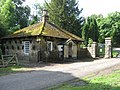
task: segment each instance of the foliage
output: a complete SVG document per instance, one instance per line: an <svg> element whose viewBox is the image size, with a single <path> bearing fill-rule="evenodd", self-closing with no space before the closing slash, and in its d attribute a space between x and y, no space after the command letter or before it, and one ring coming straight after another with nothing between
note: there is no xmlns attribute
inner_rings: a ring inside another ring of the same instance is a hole
<svg viewBox="0 0 120 90"><path fill-rule="evenodd" d="M120 53L116 51L112 51L112 57L114 58L115 57L116 58L119 54Z"/></svg>
<svg viewBox="0 0 120 90"><path fill-rule="evenodd" d="M33 8L35 12L34 11L33 16L32 14L30 18L32 19L29 21L30 26L31 25L34 24L38 22L43 18L41 18L42 16L43 6L36 2L33 6Z"/></svg>
<svg viewBox="0 0 120 90"><path fill-rule="evenodd" d="M109 13L107 17L103 17L103 15L93 15L87 18L87 19L83 27L83 30L82 35L86 42L85 43L86 46L88 43L89 36L92 40L93 38L93 42L94 41L97 41L98 39L99 43L104 43L106 37L111 37L114 45L119 45L120 43L120 37L119 39L120 35L120 12L112 12L114 13ZM97 32L96 33L92 32L92 31L89 31L92 27L93 29L93 32L95 30L94 29L95 27ZM94 16L94 20L97 20L93 22L96 24L94 24L89 22L93 21L92 19ZM88 30L86 29L88 28L90 29L89 30ZM95 26L99 25L98 26L98 27ZM99 35L96 34L100 33L99 34ZM97 21L97 23L95 22ZM99 29L99 33L98 31ZM95 39L96 36L96 40Z"/></svg>
<svg viewBox="0 0 120 90"><path fill-rule="evenodd" d="M0 76L7 75L13 73L19 72L21 71L16 71L13 69L19 69L23 67L21 66L11 66L4 68L0 68Z"/></svg>
<svg viewBox="0 0 120 90"><path fill-rule="evenodd" d="M15 12L17 13L15 13L16 17L15 15L16 23L14 24L20 25L20 28L24 28L24 27L28 26L28 21L30 13L30 9L29 6L24 6L26 7L21 6L17 5L19 6L16 6Z"/></svg>
<svg viewBox="0 0 120 90"><path fill-rule="evenodd" d="M6 27L8 31L13 32L17 29L19 29L15 27L21 26L19 27L22 28L28 26L28 21L30 13L30 9L29 6L23 6L22 3L26 0L1 0L0 3L0 16L1 14L3 19L4 17L4 21L5 27Z"/></svg>
<svg viewBox="0 0 120 90"><path fill-rule="evenodd" d="M100 34L99 41L101 43L103 43L106 37L111 37L114 45L120 44L120 37L119 39L120 35L120 12L112 12L114 13L109 13L107 17L103 17L102 15L97 15L99 16L96 15L97 22L99 27Z"/></svg>
<svg viewBox="0 0 120 90"><path fill-rule="evenodd" d="M89 42L90 38L91 39L95 42L98 42L99 34L98 26L95 18L93 14L92 16L88 17L85 22L83 28L82 32L82 36L85 41L85 45L87 46Z"/></svg>
<svg viewBox="0 0 120 90"><path fill-rule="evenodd" d="M0 38L6 35L6 28L4 20L2 17L2 15L0 15Z"/></svg>
<svg viewBox="0 0 120 90"><path fill-rule="evenodd" d="M28 21L30 14L30 7L28 6L24 6L22 5L25 0L13 0L14 6L15 4L14 15L15 21L13 22L14 26L19 25L20 25L20 28L24 28L24 27L28 26Z"/></svg>
<svg viewBox="0 0 120 90"><path fill-rule="evenodd" d="M20 25L16 25L18 26L10 27L9 30L11 32L15 32L15 31L20 29Z"/></svg>
<svg viewBox="0 0 120 90"><path fill-rule="evenodd" d="M0 15L2 15L4 19L5 23L9 24L7 25L9 26L13 26L13 23L10 23L14 21L14 12L15 6L13 2L11 1L13 0L1 0L0 3L1 3L0 6Z"/></svg>
<svg viewBox="0 0 120 90"><path fill-rule="evenodd" d="M36 14L35 16L33 15L32 14L31 19L29 22L29 26L30 25L36 24L39 20L38 21L38 16Z"/></svg>
<svg viewBox="0 0 120 90"><path fill-rule="evenodd" d="M116 71L118 72L115 72L111 74L101 76L92 78L91 80L91 78L87 78L82 81L86 82L86 85L80 86L75 86L68 84L64 84L59 87L53 88L49 90L119 90L120 88L120 78L119 80L120 76L120 71Z"/></svg>
<svg viewBox="0 0 120 90"><path fill-rule="evenodd" d="M82 11L82 8L80 11L78 7L78 2L75 1L77 0L50 0L52 1L48 3L47 1L45 4L45 6L49 13L49 14L50 19L49 20L56 25L70 32L79 36L81 36L81 29L83 21L83 17L80 16L80 15Z"/></svg>
<svg viewBox="0 0 120 90"><path fill-rule="evenodd" d="M83 27L82 34L82 38L84 39L84 43L86 47L88 45L89 35L88 30L89 26L86 22Z"/></svg>

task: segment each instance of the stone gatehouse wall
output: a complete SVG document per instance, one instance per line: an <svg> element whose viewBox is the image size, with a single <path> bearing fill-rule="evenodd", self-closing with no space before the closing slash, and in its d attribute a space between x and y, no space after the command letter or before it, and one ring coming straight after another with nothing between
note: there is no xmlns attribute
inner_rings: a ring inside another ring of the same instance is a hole
<svg viewBox="0 0 120 90"><path fill-rule="evenodd" d="M17 54L18 59L20 63L36 62L38 62L39 55L38 54L39 50L42 54L41 55L41 61L51 61L56 59L59 60L59 52L56 48L55 50L56 46L57 48L56 43L53 43L53 46L54 50L50 52L47 52L47 47L46 49L47 45L45 44L47 44L45 40L43 41L42 42L40 46L40 43L36 41L36 38L23 38L25 39L21 38L23 39L15 39L5 40L4 44L3 44L5 48L5 54L8 55L12 55ZM30 41L30 50L29 55L24 54L24 46L23 41Z"/></svg>
<svg viewBox="0 0 120 90"><path fill-rule="evenodd" d="M80 48L80 50L78 50L78 59L87 58L92 58L92 57L88 49L86 48Z"/></svg>
<svg viewBox="0 0 120 90"><path fill-rule="evenodd" d="M5 54L8 55L12 55L17 54L17 56L20 62L28 62L32 60L34 61L38 60L37 59L36 55L37 57L37 52L39 48L38 46L40 45L37 43L35 38L23 38L21 39L15 39L5 40L4 44L3 44L5 48ZM30 42L30 47L31 51L30 49L30 54L29 55L25 55L23 50L24 48L23 41L26 41L24 40L29 40Z"/></svg>
<svg viewBox="0 0 120 90"><path fill-rule="evenodd" d="M20 38L10 39L4 40L4 43L3 44L5 48L5 54L8 55L12 55L17 54L17 55L19 62L24 63L30 62L33 63L31 62L47 61L60 61L64 60L65 57L63 56L64 57L60 57L60 53L61 53L58 49L58 47L57 47L59 43L64 42L66 42L66 40L63 41L62 39L46 38L41 39L41 41L39 42L37 41L37 37L30 37L28 38ZM30 41L30 50L29 55L26 55L24 52L24 44L23 42L25 41ZM74 43L72 49L72 50L73 55L71 56L77 59L77 50L79 50L77 46L79 46L78 43ZM53 49L52 51L48 51L47 48L47 41L49 41L50 39L53 43ZM69 51L64 49L66 48L62 49L64 50L64 54L66 54L65 52L69 53L67 52Z"/></svg>

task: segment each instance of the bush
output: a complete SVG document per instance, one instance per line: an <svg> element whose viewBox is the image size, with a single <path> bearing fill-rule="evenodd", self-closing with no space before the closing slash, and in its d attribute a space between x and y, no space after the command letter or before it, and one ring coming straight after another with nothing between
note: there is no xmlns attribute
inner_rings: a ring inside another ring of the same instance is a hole
<svg viewBox="0 0 120 90"><path fill-rule="evenodd" d="M48 62L59 62L60 58L59 55L59 51L57 50L53 50L55 51L51 51L48 57Z"/></svg>

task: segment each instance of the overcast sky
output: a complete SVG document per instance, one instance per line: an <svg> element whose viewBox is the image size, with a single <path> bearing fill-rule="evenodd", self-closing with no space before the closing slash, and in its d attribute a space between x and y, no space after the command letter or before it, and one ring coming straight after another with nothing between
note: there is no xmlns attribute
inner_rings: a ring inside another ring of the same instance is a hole
<svg viewBox="0 0 120 90"><path fill-rule="evenodd" d="M83 10L82 15L86 17L87 16L94 14L103 14L105 16L109 13L111 12L118 11L120 12L120 0L78 0L79 2L79 8L83 8ZM41 4L45 3L44 2L44 0L26 0L26 4L28 4L30 6L36 2L36 1L40 3Z"/></svg>

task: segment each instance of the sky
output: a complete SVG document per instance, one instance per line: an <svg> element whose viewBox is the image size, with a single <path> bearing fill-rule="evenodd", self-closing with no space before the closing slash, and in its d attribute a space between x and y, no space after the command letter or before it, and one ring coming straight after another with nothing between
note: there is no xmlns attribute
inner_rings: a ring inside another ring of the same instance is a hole
<svg viewBox="0 0 120 90"><path fill-rule="evenodd" d="M87 17L88 16L92 15L93 14L101 14L105 16L107 16L107 14L112 12L119 11L120 13L120 0L78 0L79 2L79 8L83 8L82 15L83 16ZM26 3L24 3L30 6L32 6L35 2L39 2L41 4L45 3L44 2L44 0L26 0Z"/></svg>

